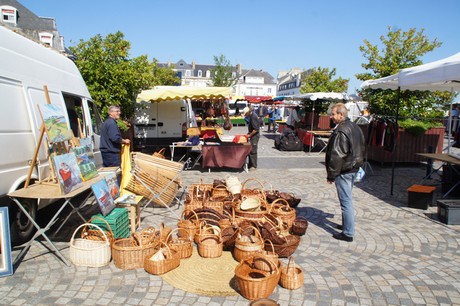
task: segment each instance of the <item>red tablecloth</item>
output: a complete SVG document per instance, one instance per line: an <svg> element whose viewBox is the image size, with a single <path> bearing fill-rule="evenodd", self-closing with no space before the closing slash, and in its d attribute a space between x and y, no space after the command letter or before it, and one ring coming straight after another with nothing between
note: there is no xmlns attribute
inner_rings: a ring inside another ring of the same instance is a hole
<svg viewBox="0 0 460 306"><path fill-rule="evenodd" d="M238 144L232 143L231 144L213 145L202 145L202 167L205 168L221 167L236 168L242 168L244 164L246 158L252 149L251 143Z"/></svg>

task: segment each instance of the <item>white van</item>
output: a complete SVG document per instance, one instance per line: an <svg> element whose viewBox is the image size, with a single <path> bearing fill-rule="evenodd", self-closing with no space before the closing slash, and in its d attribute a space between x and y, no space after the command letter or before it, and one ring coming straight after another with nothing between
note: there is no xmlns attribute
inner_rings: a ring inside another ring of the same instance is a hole
<svg viewBox="0 0 460 306"><path fill-rule="evenodd" d="M182 99L159 102L154 102L142 101L136 104L136 109L134 119L134 151L152 152L157 150L159 146L165 146L175 142L185 140L187 128L190 127L190 120L191 116L190 112L191 108L190 102Z"/></svg>
<svg viewBox="0 0 460 306"><path fill-rule="evenodd" d="M78 69L70 59L56 51L42 45L14 32L5 26L0 26L0 95L2 102L2 110L0 114L0 178L0 206L9 205L9 210L12 240L16 243L27 240L30 236L34 229L33 225L11 200L5 195L24 186L36 147L39 139L42 120L37 105L47 103L44 90L45 84L48 90L51 103L58 105L67 110L67 118L74 135L79 136L78 118L81 123L80 127L85 135L93 139L94 150L97 167L103 163L99 150L99 131L101 119L95 105L91 100L90 94ZM46 149L43 142L38 155L39 163L35 167L31 177L32 181L45 179L49 174L49 168ZM49 204L42 201L31 200L23 203L31 216L37 217L37 210Z"/></svg>

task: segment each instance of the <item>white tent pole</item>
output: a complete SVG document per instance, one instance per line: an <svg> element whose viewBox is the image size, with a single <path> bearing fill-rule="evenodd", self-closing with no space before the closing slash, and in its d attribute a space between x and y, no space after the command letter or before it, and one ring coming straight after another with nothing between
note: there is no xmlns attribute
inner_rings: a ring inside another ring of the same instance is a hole
<svg viewBox="0 0 460 306"><path fill-rule="evenodd" d="M448 139L447 154L451 153L450 152L451 142L452 122L452 102L451 100L450 106L448 122ZM453 94L453 88L451 88L451 94Z"/></svg>
<svg viewBox="0 0 460 306"><path fill-rule="evenodd" d="M395 138L392 155L392 166L391 185L391 189L390 194L393 195L394 179L395 168L395 164L397 148L397 142ZM400 97L400 87L398 87L397 92L397 100L396 115L395 117L397 130L396 133L396 139L399 135L399 131L398 120L399 115Z"/></svg>

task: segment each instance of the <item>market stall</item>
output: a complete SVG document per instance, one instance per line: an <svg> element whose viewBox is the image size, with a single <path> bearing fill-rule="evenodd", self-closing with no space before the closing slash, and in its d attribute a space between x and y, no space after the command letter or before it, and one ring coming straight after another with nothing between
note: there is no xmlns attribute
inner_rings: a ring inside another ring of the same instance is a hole
<svg viewBox="0 0 460 306"><path fill-rule="evenodd" d="M204 144L202 147L202 168L221 168L225 167L230 168L241 168L244 166L247 171L246 159L248 155L251 151L252 147L250 143L243 143L239 144L235 143L223 143L218 145L214 144Z"/></svg>

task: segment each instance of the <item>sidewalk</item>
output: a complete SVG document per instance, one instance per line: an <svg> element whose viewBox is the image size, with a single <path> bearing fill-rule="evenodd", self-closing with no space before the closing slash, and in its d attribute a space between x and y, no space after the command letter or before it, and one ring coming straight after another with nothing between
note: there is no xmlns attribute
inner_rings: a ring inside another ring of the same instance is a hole
<svg viewBox="0 0 460 306"><path fill-rule="evenodd" d="M340 210L334 185L326 184L324 166L324 154L310 154L303 152L279 152L273 148L273 134L263 133L259 147L259 168L254 172L203 170L184 171L182 177L185 186L199 181L210 182L214 179L221 179L228 175L236 175L242 182L248 178L255 178L262 182L268 182L277 190L292 192L302 198L296 213L306 217L310 223L307 231L294 255L296 261L305 272L305 282L302 288L291 291L278 286L270 297L282 305L445 305L460 304L460 226L449 226L437 221L437 207L431 207L426 211L407 207L407 188L413 184L420 183L425 174L424 164L395 168L394 194L390 196L391 166L372 165L373 173L368 172L363 182L356 185L354 190L356 230L355 242L350 243L334 240L331 235L336 232L335 225L341 223ZM171 286L160 277L147 274L143 269L131 270L120 270L112 264L101 268L68 267L52 254L39 242L35 241L13 276L0 278L0 305L249 305L249 301L239 295L231 297L212 297L200 296L182 291ZM176 228L177 221L167 209L148 208L143 211L141 226L157 225L161 222ZM56 245L68 259L69 254L68 241L63 239ZM72 232L79 223L75 220L71 220L68 232ZM231 134L246 132L242 127L232 129ZM439 184L434 197L438 199L441 195ZM175 211L180 215L183 207L174 206ZM14 249L13 258L20 250Z"/></svg>

